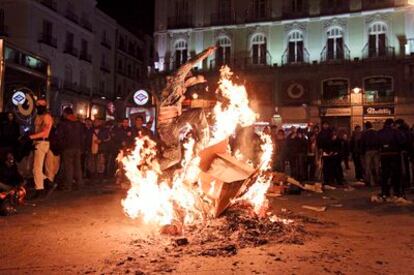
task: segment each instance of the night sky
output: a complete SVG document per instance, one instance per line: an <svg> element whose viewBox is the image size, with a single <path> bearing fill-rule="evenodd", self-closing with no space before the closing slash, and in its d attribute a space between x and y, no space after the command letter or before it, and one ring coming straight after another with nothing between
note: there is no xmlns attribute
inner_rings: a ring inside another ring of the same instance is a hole
<svg viewBox="0 0 414 275"><path fill-rule="evenodd" d="M129 30L133 32L137 32L138 30L142 30L149 34L153 34L154 16L154 0L123 0L119 1L113 0L98 0L98 8L117 20L120 24Z"/></svg>

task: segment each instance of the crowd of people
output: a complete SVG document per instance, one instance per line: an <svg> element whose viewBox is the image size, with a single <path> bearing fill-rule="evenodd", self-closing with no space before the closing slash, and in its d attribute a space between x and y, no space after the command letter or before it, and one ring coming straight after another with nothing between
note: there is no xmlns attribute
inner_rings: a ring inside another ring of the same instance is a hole
<svg viewBox="0 0 414 275"><path fill-rule="evenodd" d="M387 200L391 198L405 200L405 191L413 182L414 152L414 126L410 129L403 119L386 119L382 129L375 130L371 122L366 122L363 129L359 125L355 127L350 137L346 130L339 131L323 121L321 129L318 124L312 128L299 128L279 129L275 127L271 130L275 146L274 161L274 170L288 173L296 179L304 181L321 181L326 185L345 185L344 169L350 170L350 161L352 160L354 168L355 181L362 182L367 186L381 185L379 200Z"/></svg>
<svg viewBox="0 0 414 275"><path fill-rule="evenodd" d="M21 169L17 169L17 164L23 160L31 161L33 180L33 199L50 195L57 188L69 192L82 186L85 179L91 184L98 184L114 178L118 167L116 159L120 150L132 147L135 138L144 135L154 138L151 129L151 121L146 123L144 116L136 116L133 121L126 119L119 121L105 121L99 118L79 120L70 107L65 108L61 117L53 118L47 110L47 103L45 99L38 99L36 103L36 113L33 130L27 134L21 133L19 124L17 123L13 113L8 113L5 119L0 124L0 192L8 192L28 183L21 174Z"/></svg>
<svg viewBox="0 0 414 275"><path fill-rule="evenodd" d="M17 165L25 159L31 161L34 192L33 198L46 197L57 188L69 192L82 186L85 179L91 184L98 184L108 179L114 180L118 167L116 159L120 151L131 148L136 137L148 136L155 139L151 129L152 121L146 122L144 116L137 116L131 121L126 118L120 121L105 121L100 118L79 120L70 107L64 108L62 118L53 118L47 110L47 101L41 98L36 101L36 113L33 130L23 135L13 113L9 113L0 124L0 193L17 195L20 187L27 184ZM376 131L370 122L365 122L364 129L357 125L349 137L346 130L338 130L332 127L326 122L311 128L292 128L265 127L264 132L272 136L274 145L273 170L287 173L300 181L321 181L326 185L345 185L344 170L350 170L350 163L352 159L356 181L363 182L368 186L381 185L381 192L377 200L384 201L394 198L405 200L405 189L413 182L414 142L414 129L409 127L403 120L386 119L382 129ZM256 161L260 144L251 139L242 139L248 141L242 153ZM242 136L246 134L246 129L241 129ZM253 129L248 132L254 133Z"/></svg>

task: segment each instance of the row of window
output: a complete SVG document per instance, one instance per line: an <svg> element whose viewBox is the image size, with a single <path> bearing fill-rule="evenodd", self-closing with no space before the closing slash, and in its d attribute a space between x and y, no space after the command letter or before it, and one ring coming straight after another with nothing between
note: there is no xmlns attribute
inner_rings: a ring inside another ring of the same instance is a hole
<svg viewBox="0 0 414 275"><path fill-rule="evenodd" d="M387 25L382 22L376 22L369 27L368 32L368 42L363 50L364 57L379 57L393 54L393 48L388 46L387 32ZM321 61L342 60L350 58L350 52L344 41L344 32L342 28L335 26L330 28L326 32L326 43L321 53ZM304 39L304 33L300 30L294 30L288 33L286 50L283 55L282 63L294 63L309 62L309 54L305 46ZM250 63L257 65L271 64L272 60L268 50L267 39L264 34L258 33L253 35L250 41ZM231 64L232 48L232 40L227 36L222 36L218 38L216 43L218 48L216 52L215 65ZM175 65L179 66L187 60L188 56L188 43L184 40L180 39L175 42L173 51Z"/></svg>

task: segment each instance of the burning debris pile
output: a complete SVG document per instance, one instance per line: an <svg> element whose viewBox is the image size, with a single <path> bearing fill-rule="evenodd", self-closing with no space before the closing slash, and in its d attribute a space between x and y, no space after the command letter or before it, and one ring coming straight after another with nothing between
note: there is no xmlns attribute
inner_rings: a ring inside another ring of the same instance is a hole
<svg viewBox="0 0 414 275"><path fill-rule="evenodd" d="M200 244L223 242L223 235L235 241L224 253L231 253L244 245L256 245L265 243L273 238L280 239L291 227L286 221L267 215L268 201L266 194L275 178L269 173L273 151L272 139L269 133L259 132L260 141L260 152L255 152L258 156L256 165L252 165L250 161L241 161L244 157L232 152L229 145L229 137L235 134L237 127L251 127L258 116L250 108L246 88L242 85L237 85L232 80L233 74L226 65L220 70L221 75L216 93L219 100L212 111L213 121L209 127L203 110L192 110L182 111L181 106L186 88L192 83L199 83L205 80L201 77L185 78L192 66L214 52L214 48L209 48L179 69L168 83L161 106L159 124L160 137L164 147L162 152L158 152L155 142L146 137L138 138L134 150L122 158L124 169L131 185L126 198L122 202L126 214L133 219L139 218L145 223L158 225L162 234L181 235L197 232L197 238L188 241ZM207 251L199 252L213 255L217 253L214 247ZM223 218L217 219L227 210ZM288 180L285 175L281 179Z"/></svg>
<svg viewBox="0 0 414 275"><path fill-rule="evenodd" d="M239 249L244 248L261 246L270 243L280 243L303 244L304 232L303 227L300 222L295 222L290 219L282 219L275 216L270 216L259 217L251 206L244 203L238 203L227 209L221 218L210 220L202 225L190 226L185 238L173 239L171 251L176 251L183 252L187 255L202 256L229 256L236 255Z"/></svg>

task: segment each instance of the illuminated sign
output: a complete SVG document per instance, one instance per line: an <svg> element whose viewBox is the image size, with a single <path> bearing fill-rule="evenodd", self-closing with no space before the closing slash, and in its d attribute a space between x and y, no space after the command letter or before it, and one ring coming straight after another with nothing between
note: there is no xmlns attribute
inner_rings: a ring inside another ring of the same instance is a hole
<svg viewBox="0 0 414 275"><path fill-rule="evenodd" d="M142 106L148 103L148 102L150 98L149 93L144 90L138 90L138 91L134 93L133 98L134 101L137 105Z"/></svg>
<svg viewBox="0 0 414 275"><path fill-rule="evenodd" d="M16 91L12 96L12 102L15 106L22 105L23 105L26 100L26 94L21 91Z"/></svg>
<svg viewBox="0 0 414 275"><path fill-rule="evenodd" d="M392 107L365 107L364 110L366 115L393 115L394 113L394 108Z"/></svg>

